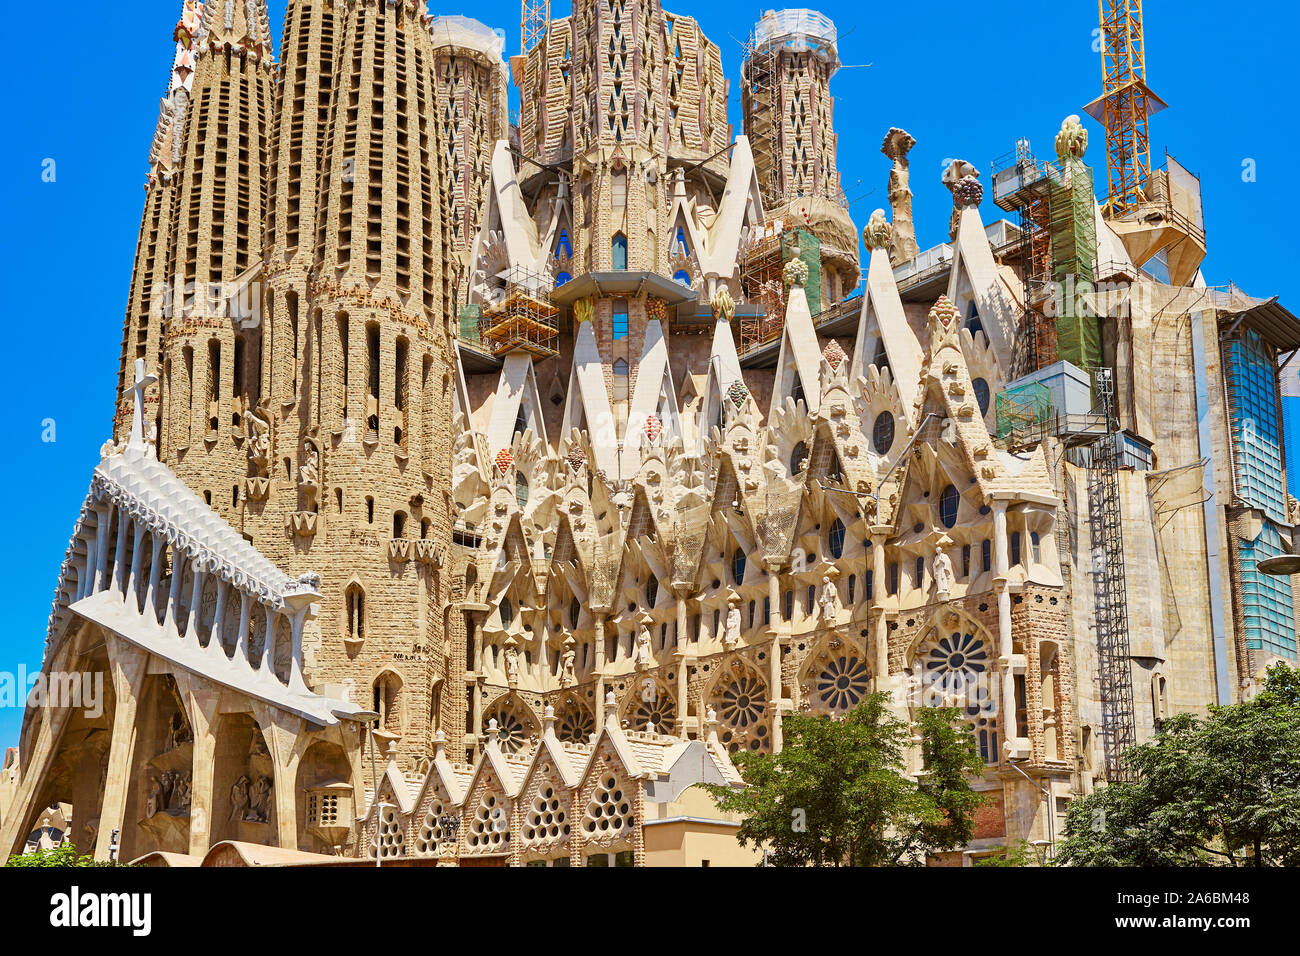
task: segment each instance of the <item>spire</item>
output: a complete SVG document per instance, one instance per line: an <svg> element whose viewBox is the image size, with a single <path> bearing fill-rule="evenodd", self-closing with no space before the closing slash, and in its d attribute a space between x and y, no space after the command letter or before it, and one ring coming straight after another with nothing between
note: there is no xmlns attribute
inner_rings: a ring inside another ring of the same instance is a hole
<svg viewBox="0 0 1300 956"><path fill-rule="evenodd" d="M273 40L268 9L266 0L204 0L200 39L213 51L238 50L254 58L254 62L263 58L270 60L273 55Z"/></svg>

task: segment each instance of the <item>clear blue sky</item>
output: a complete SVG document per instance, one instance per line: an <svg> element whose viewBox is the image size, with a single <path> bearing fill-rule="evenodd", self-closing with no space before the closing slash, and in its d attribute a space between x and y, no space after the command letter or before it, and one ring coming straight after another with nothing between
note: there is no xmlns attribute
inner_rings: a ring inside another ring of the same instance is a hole
<svg viewBox="0 0 1300 956"><path fill-rule="evenodd" d="M10 467L0 472L0 499L6 503L2 568L7 598L0 620L0 672L39 667L56 576L111 418L127 292L142 205L146 158L170 64L180 0L80 4L71 20L54 18L46 4L9 4L8 82L0 90L6 142L0 154L4 230L0 231L0 262L6 266ZM919 141L912 154L917 236L923 248L944 240L952 200L939 181L945 158L964 158L988 174L989 163L1027 135L1039 156L1049 156L1060 121L1100 93L1100 56L1094 49L1097 8L1092 0L1055 4L850 3L837 1L820 6L839 26L841 59L851 65L834 79L840 167L858 227L885 199L888 163L878 149L890 125L906 127ZM1168 150L1202 179L1210 253L1204 268L1211 284L1233 281L1255 296L1275 295L1300 312L1300 295L1290 291L1297 247L1296 112L1293 99L1297 8L1278 1L1234 5L1206 0L1150 0L1146 5L1149 83L1172 107L1152 121L1153 152ZM730 113L739 130L739 43L763 8L679 0L668 8L698 17L708 36L720 45L733 88ZM488 0L472 7L434 6L433 13L468 13L507 32L507 52L517 52L519 5ZM0 746L16 743L22 709L0 709ZM1085 119L1092 141L1089 157L1104 184L1103 139L1098 125ZM277 43L285 0L271 0ZM41 182L44 160L56 162L56 182ZM46 418L56 421L56 442L41 441ZM1256 182L1242 182L1245 160L1255 160ZM986 198L986 222L1001 215Z"/></svg>

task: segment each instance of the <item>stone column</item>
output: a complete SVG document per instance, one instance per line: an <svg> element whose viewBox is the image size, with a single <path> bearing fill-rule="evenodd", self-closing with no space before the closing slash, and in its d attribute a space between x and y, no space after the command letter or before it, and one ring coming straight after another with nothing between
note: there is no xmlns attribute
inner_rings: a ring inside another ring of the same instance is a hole
<svg viewBox="0 0 1300 956"><path fill-rule="evenodd" d="M136 722L138 703L148 656L146 652L111 634L105 636L109 660L109 669L114 691L115 706L105 787L99 817L100 823L94 856L97 861L108 861L114 830L120 831L124 828L126 805L137 734Z"/></svg>
<svg viewBox="0 0 1300 956"><path fill-rule="evenodd" d="M298 849L298 825L296 809L297 773L301 752L304 747L302 718L272 709L269 705L255 704L254 715L263 734L273 765L273 796L275 811L277 845L283 848Z"/></svg>
<svg viewBox="0 0 1300 956"><path fill-rule="evenodd" d="M54 708L47 694L40 726L26 763L21 767L20 782L7 815L0 823L0 859L7 860L9 855L21 853L37 813L45 808L34 806L49 772L52 755L72 711L66 707ZM50 664L50 671L63 670L71 656L70 648L74 642L68 639Z"/></svg>
<svg viewBox="0 0 1300 956"><path fill-rule="evenodd" d="M1000 721L1004 746L1011 746L1020 735L1016 722L1016 710L1012 664L1013 648L1011 612L1011 594L1007 587L1007 572L1009 567L1006 508L1008 503L1004 500L994 500L992 504L994 517L994 586L997 592L999 635L998 659L1001 682Z"/></svg>
<svg viewBox="0 0 1300 956"><path fill-rule="evenodd" d="M605 683L604 679L605 659L605 612L595 612L595 660L596 682L595 690L596 722L596 732L599 734L603 728L605 717Z"/></svg>
<svg viewBox="0 0 1300 956"><path fill-rule="evenodd" d="M676 646L674 657L677 675L676 682L677 710L676 735L684 739L687 735L686 722L689 709L687 700L688 690L688 678L686 660L688 642L687 625L687 596L690 590L689 585L674 585L673 589L677 600Z"/></svg>
<svg viewBox="0 0 1300 956"><path fill-rule="evenodd" d="M192 764L189 847L188 852L195 856L204 856L210 848L214 785L214 768L216 744L215 727L218 719L219 689L211 686L204 686L206 682L186 671L176 670L175 677L178 692L185 709L192 734Z"/></svg>
<svg viewBox="0 0 1300 956"><path fill-rule="evenodd" d="M783 611L780 605L780 577L781 563L770 560L764 562L769 578L769 602L771 610L769 629L771 640L769 646L769 708L771 719L771 744L773 752L779 751L783 745L781 704L781 659L782 633L788 629L788 622L784 621Z"/></svg>
<svg viewBox="0 0 1300 956"><path fill-rule="evenodd" d="M105 573L109 541L111 534L111 505L105 503L96 507L97 521L96 530L94 576L91 587L92 592L97 592L104 589L108 583L105 579Z"/></svg>

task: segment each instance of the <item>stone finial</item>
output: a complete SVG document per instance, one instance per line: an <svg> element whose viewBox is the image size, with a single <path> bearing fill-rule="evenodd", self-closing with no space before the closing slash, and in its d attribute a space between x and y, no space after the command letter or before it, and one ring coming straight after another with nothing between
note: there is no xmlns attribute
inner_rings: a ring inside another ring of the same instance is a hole
<svg viewBox="0 0 1300 956"><path fill-rule="evenodd" d="M719 320L730 322L735 312L735 303L727 286L721 286L715 293L711 303L715 317Z"/></svg>
<svg viewBox="0 0 1300 956"><path fill-rule="evenodd" d="M936 355L942 348L950 346L959 348L957 337L959 311L946 295L941 295L928 314L928 320L930 332L930 356Z"/></svg>
<svg viewBox="0 0 1300 956"><path fill-rule="evenodd" d="M955 241L960 223L962 211L966 208L978 206L982 200L983 188L978 181L980 173L972 164L963 160L954 160L946 169L942 178L943 183L953 194L954 208L950 222L950 239Z"/></svg>
<svg viewBox="0 0 1300 956"><path fill-rule="evenodd" d="M920 252L915 236L912 208L912 193L910 189L910 168L907 156L916 141L910 134L900 128L891 128L885 137L880 151L893 162L888 183L888 195L892 213L893 233L889 248L891 264L895 266L915 258Z"/></svg>
<svg viewBox="0 0 1300 956"><path fill-rule="evenodd" d="M876 209L871 215L868 223L863 230L863 241L868 251L873 251L885 249L889 246L892 236L893 230L882 209Z"/></svg>
<svg viewBox="0 0 1300 956"><path fill-rule="evenodd" d="M1055 140L1055 147L1058 160L1064 164L1069 158L1082 159L1087 150L1088 142L1088 133L1082 124L1079 116L1071 114L1064 119Z"/></svg>
<svg viewBox="0 0 1300 956"><path fill-rule="evenodd" d="M808 279L809 270L807 264L799 257L799 249L797 245L792 249L795 257L786 263L783 270L783 278L786 286L802 288Z"/></svg>
<svg viewBox="0 0 1300 956"><path fill-rule="evenodd" d="M573 309L574 318L579 325L591 321L594 316L595 307L592 299L588 298L578 299L574 304Z"/></svg>
<svg viewBox="0 0 1300 956"><path fill-rule="evenodd" d="M543 717L543 736L554 736L554 727L556 720L555 713L555 709L553 705L547 704L544 710Z"/></svg>
<svg viewBox="0 0 1300 956"><path fill-rule="evenodd" d="M440 729L436 732L434 737L435 751L435 759L441 758L445 758L446 736L446 732Z"/></svg>
<svg viewBox="0 0 1300 956"><path fill-rule="evenodd" d="M607 694L605 700L606 707L617 708L617 699L613 690L610 690Z"/></svg>
<svg viewBox="0 0 1300 956"><path fill-rule="evenodd" d="M491 718L488 723L485 735L485 745L499 741L499 726L496 718Z"/></svg>
<svg viewBox="0 0 1300 956"><path fill-rule="evenodd" d="M716 711L714 707L710 705L707 709L704 724L705 737L708 743L718 745L720 745L717 728L719 724Z"/></svg>

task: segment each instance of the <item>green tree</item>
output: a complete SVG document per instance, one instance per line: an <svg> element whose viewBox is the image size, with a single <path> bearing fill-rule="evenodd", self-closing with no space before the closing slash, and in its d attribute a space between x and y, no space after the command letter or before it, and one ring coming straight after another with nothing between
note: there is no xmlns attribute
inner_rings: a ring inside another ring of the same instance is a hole
<svg viewBox="0 0 1300 956"><path fill-rule="evenodd" d="M113 862L97 862L90 856L79 856L75 846L67 844L57 847L44 850L36 850L29 853L9 857L7 866L12 867L107 867L124 866L128 864Z"/></svg>
<svg viewBox="0 0 1300 956"><path fill-rule="evenodd" d="M1136 782L1111 784L1071 804L1058 863L1088 866L1300 866L1300 673L1281 664L1269 670L1262 691L1249 702L1212 708L1207 719L1182 713L1166 721L1152 740L1127 751L1125 759L1135 772Z"/></svg>
<svg viewBox="0 0 1300 956"><path fill-rule="evenodd" d="M784 747L779 754L740 753L735 759L746 788L709 787L718 807L744 817L738 836L742 844L768 848L775 866L878 866L923 864L927 853L957 849L970 841L974 826L972 816L985 798L971 789L969 780L984 768L970 734L958 723L958 709L923 709L917 727L927 771L914 780L905 773L904 754L914 730L889 712L886 692L870 695L842 720L793 714L783 718Z"/></svg>

